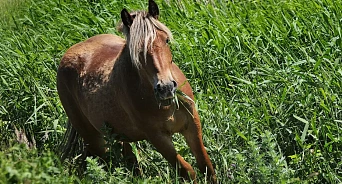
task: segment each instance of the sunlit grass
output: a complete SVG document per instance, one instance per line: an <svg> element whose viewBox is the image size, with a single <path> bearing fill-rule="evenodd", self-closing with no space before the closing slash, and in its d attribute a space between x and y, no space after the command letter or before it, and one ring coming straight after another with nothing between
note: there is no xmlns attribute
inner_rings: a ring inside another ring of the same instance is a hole
<svg viewBox="0 0 342 184"><path fill-rule="evenodd" d="M1 0L0 3L0 23L4 25L5 24L11 24L13 23L12 19L16 16L22 7L25 7L25 2L26 4L27 0Z"/></svg>

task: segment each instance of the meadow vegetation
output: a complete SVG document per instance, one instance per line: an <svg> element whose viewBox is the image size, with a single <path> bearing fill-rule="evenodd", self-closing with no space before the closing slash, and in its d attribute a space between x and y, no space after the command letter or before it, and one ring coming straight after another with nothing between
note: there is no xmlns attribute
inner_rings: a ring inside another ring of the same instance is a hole
<svg viewBox="0 0 342 184"><path fill-rule="evenodd" d="M168 26L173 33L175 40L171 44L174 61L185 73L193 87L202 123L204 143L215 166L218 178L220 183L342 183L342 64L342 2L330 0L271 0L259 1L183 0L157 0L161 12L160 20ZM72 45L96 34L107 33L119 34L116 29L122 7L130 10L147 9L147 1L115 0L18 0L14 1L2 0L0 7L0 183L161 183L178 183L175 172L155 149L146 141L132 144L137 155L142 173L142 177L134 177L130 169L120 162L113 164L102 164L95 158L87 158L87 170L81 178L77 176L72 162L61 163L58 158L58 145L63 137L67 118L58 97L56 89L56 71L63 53ZM176 148L185 159L195 166L195 160L181 136L175 135L173 139ZM205 178L200 176L200 183L206 183ZM18 137L25 134L27 139Z"/></svg>

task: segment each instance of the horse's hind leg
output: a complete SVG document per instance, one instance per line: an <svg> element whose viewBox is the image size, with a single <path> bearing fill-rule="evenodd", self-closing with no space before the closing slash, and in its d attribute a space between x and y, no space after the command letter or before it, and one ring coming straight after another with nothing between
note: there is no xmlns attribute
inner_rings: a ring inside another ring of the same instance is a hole
<svg viewBox="0 0 342 184"><path fill-rule="evenodd" d="M67 110L66 110L69 119L73 126L83 139L85 146L86 150L92 155L102 157L100 158L105 159L105 142L103 138L103 135L95 129L85 117L82 113L80 113L78 109L72 109L74 110L69 110L69 114Z"/></svg>
<svg viewBox="0 0 342 184"><path fill-rule="evenodd" d="M194 113L194 117L192 122L189 122L188 128L180 133L185 137L186 141L195 157L199 168L200 170L203 174L207 173L208 179L209 177L212 183L217 183L216 175L209 157L207 153L203 144L201 126L198 114L195 110Z"/></svg>
<svg viewBox="0 0 342 184"><path fill-rule="evenodd" d="M90 152L90 154L95 156L95 155L100 157L103 158L105 157L105 143L102 134L96 130L86 117L85 117L83 113L79 107L79 105L73 97L71 93L69 92L68 88L63 88L63 86L59 84L59 90L58 90L60 98L61 101L66 112L70 122L83 139L85 144L86 149Z"/></svg>

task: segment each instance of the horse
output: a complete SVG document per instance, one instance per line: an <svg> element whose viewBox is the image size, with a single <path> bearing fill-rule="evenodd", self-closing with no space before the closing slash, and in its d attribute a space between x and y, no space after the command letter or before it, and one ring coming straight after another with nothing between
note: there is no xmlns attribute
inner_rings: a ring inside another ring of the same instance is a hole
<svg viewBox="0 0 342 184"><path fill-rule="evenodd" d="M62 57L57 73L57 89L60 100L73 130L77 132L83 140L87 150L90 154L104 159L106 154L103 125L107 124L111 129L112 134L122 135L126 138L123 142L123 150L129 154L135 156L129 143L144 140L148 140L156 149L178 172L183 179L196 183L196 174L192 166L179 155L173 145L172 136L176 132L182 134L195 157L200 171L207 176L212 183L217 183L216 175L210 159L203 144L200 117L195 108L193 91L185 76L179 68L173 61L171 52L168 42L173 39L170 30L158 20L159 12L158 6L153 0L149 0L148 11L140 11L129 13L125 8L121 12L121 22L119 30L123 33L126 39L112 34L100 34L87 39L70 47ZM73 143L76 136L69 136L67 143Z"/></svg>

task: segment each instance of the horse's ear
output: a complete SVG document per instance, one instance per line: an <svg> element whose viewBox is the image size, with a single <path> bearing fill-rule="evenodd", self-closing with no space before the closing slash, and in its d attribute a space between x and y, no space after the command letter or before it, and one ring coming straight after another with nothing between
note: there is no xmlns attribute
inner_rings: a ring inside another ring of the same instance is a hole
<svg viewBox="0 0 342 184"><path fill-rule="evenodd" d="M133 23L133 18L125 8L121 11L121 17L123 24L127 26L128 27L130 27Z"/></svg>
<svg viewBox="0 0 342 184"><path fill-rule="evenodd" d="M156 19L158 19L159 14L159 10L158 5L153 1L155 0L149 0L148 13L153 17Z"/></svg>

